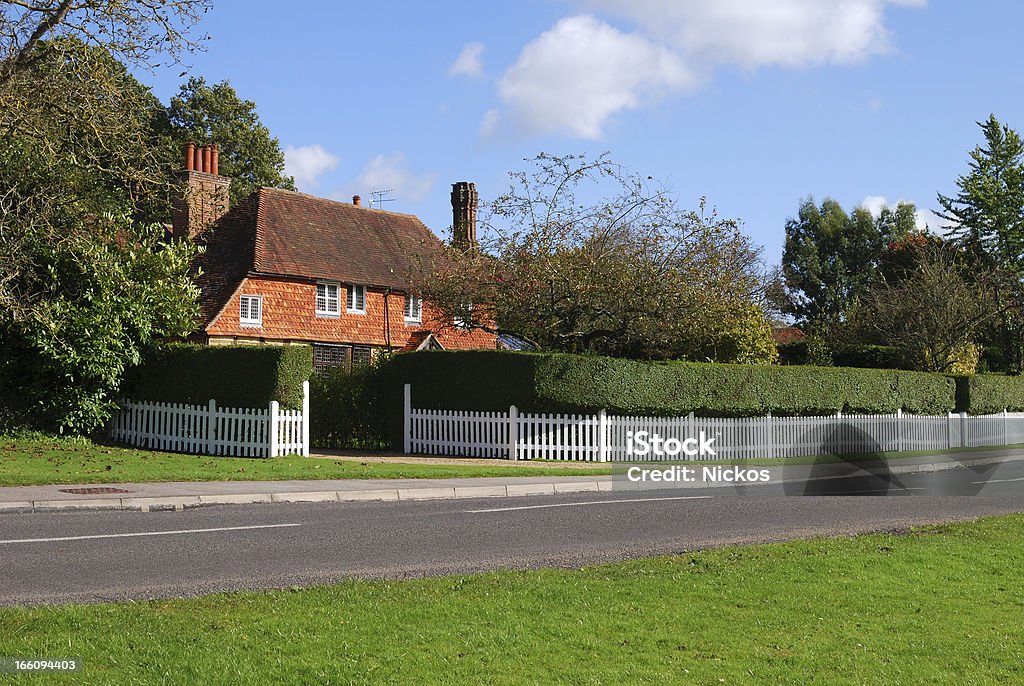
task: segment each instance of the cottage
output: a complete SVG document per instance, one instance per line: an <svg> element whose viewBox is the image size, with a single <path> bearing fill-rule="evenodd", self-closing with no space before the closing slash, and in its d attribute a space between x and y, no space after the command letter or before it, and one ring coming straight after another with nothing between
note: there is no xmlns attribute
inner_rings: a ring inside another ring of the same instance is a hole
<svg viewBox="0 0 1024 686"><path fill-rule="evenodd" d="M443 244L416 216L363 207L357 195L351 204L279 189L261 188L229 209L226 197L230 179L219 175L217 146L188 146L183 174L186 194L175 203L171 233L204 244L207 252L199 259L202 317L196 340L212 345L237 344L313 344L315 368L366 362L382 351L403 351L433 348L445 349L496 348L494 334L460 328L457 322L441 320L439 313L409 290L408 277L418 259L426 259ZM476 242L476 191L473 183L461 182L452 186L454 239L468 246Z"/></svg>

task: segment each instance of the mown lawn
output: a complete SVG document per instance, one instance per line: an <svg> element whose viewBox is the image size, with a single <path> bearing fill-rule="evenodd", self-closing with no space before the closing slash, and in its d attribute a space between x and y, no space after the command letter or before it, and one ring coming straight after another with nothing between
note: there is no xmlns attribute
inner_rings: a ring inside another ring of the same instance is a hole
<svg viewBox="0 0 1024 686"><path fill-rule="evenodd" d="M365 479L530 476L591 476L612 474L612 466L581 468L580 463L561 463L557 461L532 461L531 466L506 462L493 465L409 464L294 457L268 459L212 457L133 449L94 443L88 440L28 434L19 436L0 436L0 486L63 484L229 480L244 481L307 479ZM894 459L946 453L973 453L1001 449L1005 447L987 447L925 452L877 453L858 455L830 455L781 459L759 459L724 461L703 461L699 464L736 464L775 466Z"/></svg>
<svg viewBox="0 0 1024 686"><path fill-rule="evenodd" d="M309 479L455 478L464 477L574 475L611 474L611 468L583 470L571 467L519 467L515 466L403 464L293 457L267 459L211 457L124 448L97 444L86 440L35 436L20 437L0 436L0 486L62 484L232 480L247 481Z"/></svg>
<svg viewBox="0 0 1024 686"><path fill-rule="evenodd" d="M73 683L126 684L194 683L231 684L465 683L470 684L1008 684L1024 682L1024 580L1021 570L1024 515L912 531L905 535L877 535L724 549L581 569L510 572L395 582L353 581L328 588L214 595L197 599L126 604L0 610L0 656L82 656L86 670ZM35 677L31 683L70 683L67 677Z"/></svg>

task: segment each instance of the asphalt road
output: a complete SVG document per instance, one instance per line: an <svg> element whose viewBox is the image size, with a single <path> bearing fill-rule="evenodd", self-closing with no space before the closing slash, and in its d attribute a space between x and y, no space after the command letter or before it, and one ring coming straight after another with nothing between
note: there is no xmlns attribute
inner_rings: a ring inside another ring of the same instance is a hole
<svg viewBox="0 0 1024 686"><path fill-rule="evenodd" d="M820 535L835 536L1024 511L1024 464L1016 463L983 470L960 469L928 474L816 480L800 487L788 484L745 489L746 496L724 489L674 491L585 493L573 495L469 500L220 506L175 512L62 512L0 516L0 605L40 604L189 596L217 591L323 584L354 576L398 578L509 568L582 565L738 543L756 543ZM807 492L819 497L775 497Z"/></svg>

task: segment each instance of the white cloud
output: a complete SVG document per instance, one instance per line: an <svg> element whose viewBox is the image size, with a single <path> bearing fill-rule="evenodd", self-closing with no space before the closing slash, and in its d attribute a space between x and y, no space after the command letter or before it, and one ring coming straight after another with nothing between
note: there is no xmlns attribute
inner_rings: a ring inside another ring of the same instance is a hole
<svg viewBox="0 0 1024 686"><path fill-rule="evenodd" d="M496 109L489 109L483 116L480 127L479 132L482 137L490 136L498 127L501 121L501 113Z"/></svg>
<svg viewBox="0 0 1024 686"><path fill-rule="evenodd" d="M918 230L928 229L934 233L942 234L953 225L944 220L931 210L920 208L917 204L902 198L894 202L890 203L885 196L875 196L869 195L860 203L860 207L867 209L876 219L884 207L895 208L898 204L908 202L914 204L916 208L915 215L915 225Z"/></svg>
<svg viewBox="0 0 1024 686"><path fill-rule="evenodd" d="M923 7L927 0L573 0L584 10L625 20L637 27L635 32L624 31L589 13L564 18L524 47L517 60L498 81L498 94L510 117L496 111L487 112L481 124L481 135L491 135L499 122L516 124L529 133L561 133L588 139L599 138L609 119L620 112L641 107L666 95L692 89L711 76L717 66L732 65L750 69L766 66L789 67L857 63L892 50L892 36L885 24L885 10L891 6ZM882 101L870 100L867 109L877 112Z"/></svg>
<svg viewBox="0 0 1024 686"><path fill-rule="evenodd" d="M465 45L459 55L449 68L448 73L449 76L460 76L478 77L483 74L482 54L485 48L485 44L478 42L472 42Z"/></svg>
<svg viewBox="0 0 1024 686"><path fill-rule="evenodd" d="M296 186L301 190L309 188L315 188L321 175L336 168L340 158L328 152L321 145L316 144L296 148L288 145L284 150L285 160L285 172L295 178Z"/></svg>
<svg viewBox="0 0 1024 686"><path fill-rule="evenodd" d="M873 217L877 218L880 214L881 210L889 204L885 196L868 196L861 202L860 206L868 210Z"/></svg>
<svg viewBox="0 0 1024 686"><path fill-rule="evenodd" d="M885 9L889 5L923 7L927 0L713 0L579 0L579 4L587 9L619 16L642 27L652 36L675 48L688 57L713 64L734 64L749 68L771 65L799 67L832 63L851 64L891 50L891 35L884 22Z"/></svg>
<svg viewBox="0 0 1024 686"><path fill-rule="evenodd" d="M411 170L403 153L397 152L390 155L378 155L371 160L356 179L355 188L363 197L369 199L371 191L378 190L393 189L395 200L406 202L417 202L425 197L436 183L436 173L418 173Z"/></svg>
<svg viewBox="0 0 1024 686"><path fill-rule="evenodd" d="M639 34L624 33L589 14L563 18L552 28L525 46L514 65L508 69L498 82L499 95L521 127L532 133L566 133L581 138L594 139L600 137L603 126L610 117L624 110L636 108L672 91L693 86L697 79L674 53ZM481 129L493 129L499 115L488 113Z"/></svg>

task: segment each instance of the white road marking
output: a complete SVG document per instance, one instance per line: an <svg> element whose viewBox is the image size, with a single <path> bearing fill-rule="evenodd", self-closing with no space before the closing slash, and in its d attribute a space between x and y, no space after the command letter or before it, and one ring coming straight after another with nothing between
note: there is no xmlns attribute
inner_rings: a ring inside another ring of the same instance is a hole
<svg viewBox="0 0 1024 686"><path fill-rule="evenodd" d="M43 542L55 542L118 538L190 534L247 530L292 527L302 526L297 523L285 523L283 524L274 524L195 529L109 534L43 538L23 539L0 540L0 544L34 543Z"/></svg>
<svg viewBox="0 0 1024 686"><path fill-rule="evenodd" d="M708 499L713 498L713 496L680 496L678 497L642 498L579 502L575 503L559 503L538 505L520 506L474 510L464 511L467 513L484 513L551 508L614 504L637 502L645 502L679 500Z"/></svg>
<svg viewBox="0 0 1024 686"><path fill-rule="evenodd" d="M971 483L973 484L985 484L990 483L1011 482L1024 481L1024 476L1019 478L1003 479L994 479L983 481L977 481Z"/></svg>

